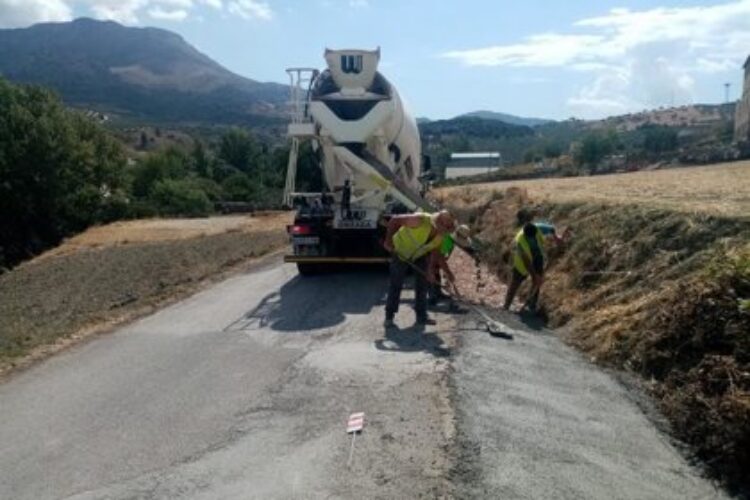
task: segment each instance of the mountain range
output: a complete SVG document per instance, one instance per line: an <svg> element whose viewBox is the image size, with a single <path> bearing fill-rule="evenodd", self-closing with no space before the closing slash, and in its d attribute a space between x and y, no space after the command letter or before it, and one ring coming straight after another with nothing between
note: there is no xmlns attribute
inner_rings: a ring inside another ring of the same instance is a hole
<svg viewBox="0 0 750 500"><path fill-rule="evenodd" d="M175 33L161 29L127 27L114 22L82 18L71 22L38 24L28 28L0 30L0 75L16 82L39 84L55 89L69 105L111 113L140 120L209 123L231 123L253 125L280 121L289 95L288 87L280 84L258 82L233 73L200 52Z"/></svg>
<svg viewBox="0 0 750 500"><path fill-rule="evenodd" d="M483 110L463 114L456 118L479 118L487 120L492 120L501 121L513 125L532 127L553 123L555 120L521 117L509 114Z"/></svg>

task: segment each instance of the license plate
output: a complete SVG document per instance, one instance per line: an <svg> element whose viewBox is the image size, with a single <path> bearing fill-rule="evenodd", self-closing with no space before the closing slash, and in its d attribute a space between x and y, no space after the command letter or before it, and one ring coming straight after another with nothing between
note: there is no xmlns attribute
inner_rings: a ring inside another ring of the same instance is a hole
<svg viewBox="0 0 750 500"><path fill-rule="evenodd" d="M318 245L320 242L319 237L294 237L292 241L294 245Z"/></svg>
<svg viewBox="0 0 750 500"><path fill-rule="evenodd" d="M350 220L346 219L344 220L340 220L337 227L340 229L369 229L375 227L375 221L365 220Z"/></svg>

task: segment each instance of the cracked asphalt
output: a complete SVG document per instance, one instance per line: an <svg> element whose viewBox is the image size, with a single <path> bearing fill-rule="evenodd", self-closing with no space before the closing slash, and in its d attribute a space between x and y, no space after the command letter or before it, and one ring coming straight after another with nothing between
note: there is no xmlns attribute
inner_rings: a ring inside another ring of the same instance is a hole
<svg viewBox="0 0 750 500"><path fill-rule="evenodd" d="M0 499L300 498L714 498L723 495L695 471L652 424L622 386L543 330L535 331L509 317L503 320L513 340L493 338L477 327L471 317L436 313L439 325L416 331L412 309L404 306L395 320L400 327L386 334L381 327L387 276L377 273L347 273L303 279L273 256L253 269L128 326L68 350L0 384ZM351 441L344 428L349 413L365 411L366 429L356 438L352 462L348 463Z"/></svg>

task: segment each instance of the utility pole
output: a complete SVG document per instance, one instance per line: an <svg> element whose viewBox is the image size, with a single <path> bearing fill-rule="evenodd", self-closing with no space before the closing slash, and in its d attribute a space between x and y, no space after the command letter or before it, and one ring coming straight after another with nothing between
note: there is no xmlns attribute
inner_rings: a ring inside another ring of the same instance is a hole
<svg viewBox="0 0 750 500"><path fill-rule="evenodd" d="M729 104L730 92L731 83L726 83L724 84L725 90L725 104Z"/></svg>

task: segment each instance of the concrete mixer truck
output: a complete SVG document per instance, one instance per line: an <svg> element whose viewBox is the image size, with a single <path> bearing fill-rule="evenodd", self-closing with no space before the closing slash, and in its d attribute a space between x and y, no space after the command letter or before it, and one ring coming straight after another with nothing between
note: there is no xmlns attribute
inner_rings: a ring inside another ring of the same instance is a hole
<svg viewBox="0 0 750 500"><path fill-rule="evenodd" d="M396 89L378 70L380 49L374 51L354 50L325 50L327 68L321 72L311 68L290 68L292 120L288 127L291 145L283 203L296 210L294 222L288 229L293 252L285 257L286 262L296 263L301 274L313 274L332 264L357 264L387 262L388 257L380 244L384 234L383 224L394 214L420 209L431 210L431 206L422 196L422 160L419 133L415 120L409 115ZM322 172L324 186L321 192L295 192L295 184L300 143L310 141Z"/></svg>

